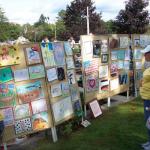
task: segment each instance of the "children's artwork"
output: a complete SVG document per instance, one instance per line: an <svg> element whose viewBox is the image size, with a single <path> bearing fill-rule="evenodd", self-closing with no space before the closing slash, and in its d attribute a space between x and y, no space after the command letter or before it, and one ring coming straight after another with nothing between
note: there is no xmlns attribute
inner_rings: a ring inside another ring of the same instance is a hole
<svg viewBox="0 0 150 150"><path fill-rule="evenodd" d="M118 61L118 69L124 69L124 61Z"/></svg>
<svg viewBox="0 0 150 150"><path fill-rule="evenodd" d="M142 69L142 62L138 61L136 61L135 64L136 69Z"/></svg>
<svg viewBox="0 0 150 150"><path fill-rule="evenodd" d="M74 101L78 100L79 98L79 94L78 87L76 86L70 86L71 100Z"/></svg>
<svg viewBox="0 0 150 150"><path fill-rule="evenodd" d="M48 119L48 113L46 112L41 112L41 113L33 115L32 118L32 122L33 130L42 130L46 129L50 127Z"/></svg>
<svg viewBox="0 0 150 150"><path fill-rule="evenodd" d="M70 95L70 90L68 82L62 82L61 84L62 96L65 97Z"/></svg>
<svg viewBox="0 0 150 150"><path fill-rule="evenodd" d="M69 42L65 41L64 43L64 47L66 55L68 56L72 55L72 50L71 46Z"/></svg>
<svg viewBox="0 0 150 150"><path fill-rule="evenodd" d="M118 50L117 53L117 59L120 60L124 60L125 58L125 50Z"/></svg>
<svg viewBox="0 0 150 150"><path fill-rule="evenodd" d="M39 99L41 100L33 101L31 103L32 109L32 113L35 114L45 111L47 111L47 104L45 99Z"/></svg>
<svg viewBox="0 0 150 150"><path fill-rule="evenodd" d="M55 42L53 43L54 55L55 61L57 66L60 66L65 65L65 57L63 43L61 42Z"/></svg>
<svg viewBox="0 0 150 150"><path fill-rule="evenodd" d="M55 123L60 122L58 121L62 121L68 117L72 115L73 115L73 110L72 106L71 97L67 97L63 99L53 104L52 103L52 108L54 116Z"/></svg>
<svg viewBox="0 0 150 150"><path fill-rule="evenodd" d="M25 118L30 116L30 108L29 104L21 104L23 105L18 105L14 107L14 113L15 119L20 119Z"/></svg>
<svg viewBox="0 0 150 150"><path fill-rule="evenodd" d="M130 62L128 61L124 61L124 68L125 70L129 70L130 68Z"/></svg>
<svg viewBox="0 0 150 150"><path fill-rule="evenodd" d="M93 73L93 74L86 76L86 91L89 92L95 91L98 90L98 83L99 85L98 80L98 73Z"/></svg>
<svg viewBox="0 0 150 150"><path fill-rule="evenodd" d="M14 83L10 83L8 84L2 83L4 84L0 84L0 108L4 107L15 106L16 104L16 94L15 87Z"/></svg>
<svg viewBox="0 0 150 150"><path fill-rule="evenodd" d="M57 73L56 68L50 68L52 69L48 69L47 72L47 77L49 82L54 81L52 80L57 80L58 78L57 77Z"/></svg>
<svg viewBox="0 0 150 150"><path fill-rule="evenodd" d="M120 48L128 48L129 46L129 38L127 37L120 37Z"/></svg>
<svg viewBox="0 0 150 150"><path fill-rule="evenodd" d="M111 91L115 90L119 88L119 79L117 77L116 79L110 80L110 89Z"/></svg>
<svg viewBox="0 0 150 150"><path fill-rule="evenodd" d="M75 74L74 70L67 70L67 75L69 84L75 84L76 83Z"/></svg>
<svg viewBox="0 0 150 150"><path fill-rule="evenodd" d="M125 60L130 60L130 50L125 50Z"/></svg>
<svg viewBox="0 0 150 150"><path fill-rule="evenodd" d="M27 133L25 132L30 132L32 129L31 119L29 118L24 119L15 121L15 128L16 134Z"/></svg>
<svg viewBox="0 0 150 150"><path fill-rule="evenodd" d="M142 59L142 56L141 49L135 49L134 52L134 59Z"/></svg>
<svg viewBox="0 0 150 150"><path fill-rule="evenodd" d="M139 70L135 72L135 79L136 81L140 81L143 77L143 73L142 70Z"/></svg>
<svg viewBox="0 0 150 150"><path fill-rule="evenodd" d="M108 41L106 40L102 40L101 43L101 53L108 53Z"/></svg>
<svg viewBox="0 0 150 150"><path fill-rule="evenodd" d="M119 46L119 41L118 37L113 38L113 37L108 40L110 41L109 44L110 49L118 48Z"/></svg>
<svg viewBox="0 0 150 150"><path fill-rule="evenodd" d="M57 84L51 85L51 93L52 97L55 97L63 95L62 94L61 88L61 84L59 83Z"/></svg>
<svg viewBox="0 0 150 150"><path fill-rule="evenodd" d="M106 66L100 66L99 69L99 78L109 77L108 76L108 65L104 65Z"/></svg>
<svg viewBox="0 0 150 150"><path fill-rule="evenodd" d="M21 62L19 55L19 51L18 47L14 46L10 45L12 46L8 46L4 45L6 46L1 46L0 49L0 66L6 66L18 64Z"/></svg>
<svg viewBox="0 0 150 150"><path fill-rule="evenodd" d="M38 50L34 49L34 47L29 47L25 49L27 59L27 63L28 65L32 64L36 64L41 63L41 58L40 54Z"/></svg>
<svg viewBox="0 0 150 150"><path fill-rule="evenodd" d="M9 81L13 80L12 71L10 67L6 68L4 68L0 69L0 83L8 82Z"/></svg>
<svg viewBox="0 0 150 150"><path fill-rule="evenodd" d="M119 84L121 85L129 83L128 82L128 74L126 73L123 73L119 74Z"/></svg>
<svg viewBox="0 0 150 150"><path fill-rule="evenodd" d="M134 38L134 46L136 47L140 47L140 39L138 38Z"/></svg>
<svg viewBox="0 0 150 150"><path fill-rule="evenodd" d="M15 82L24 81L25 80L29 80L29 75L28 70L26 67L25 69L21 69L17 70L14 71L14 76Z"/></svg>
<svg viewBox="0 0 150 150"><path fill-rule="evenodd" d="M102 54L101 57L101 63L108 63L109 58L109 54Z"/></svg>
<svg viewBox="0 0 150 150"><path fill-rule="evenodd" d="M117 60L117 52L119 52L114 50L112 51L111 52L111 60Z"/></svg>
<svg viewBox="0 0 150 150"><path fill-rule="evenodd" d="M75 68L81 68L82 66L81 54L75 54L74 57Z"/></svg>
<svg viewBox="0 0 150 150"><path fill-rule="evenodd" d="M106 80L99 80L99 93L108 92L109 90L109 82L106 78Z"/></svg>
<svg viewBox="0 0 150 150"><path fill-rule="evenodd" d="M44 97L44 94L42 86L42 81L36 81L34 82L28 83L21 85L17 85L16 87L18 95L19 101L21 103L27 103L34 100L40 99Z"/></svg>
<svg viewBox="0 0 150 150"><path fill-rule="evenodd" d="M57 72L58 80L61 81L65 79L65 72L63 67L59 67L58 69L57 67Z"/></svg>
<svg viewBox="0 0 150 150"><path fill-rule="evenodd" d="M93 113L93 114L95 118L101 115L102 113L102 111L97 100L95 100L89 103L89 104Z"/></svg>
<svg viewBox="0 0 150 150"><path fill-rule="evenodd" d="M112 64L110 66L110 71L111 77L114 77L118 75L118 63L116 62L112 62Z"/></svg>
<svg viewBox="0 0 150 150"><path fill-rule="evenodd" d="M4 118L4 126L7 126L15 124L14 123L14 118L13 111L12 107L7 107L9 108L2 109L3 114Z"/></svg>
<svg viewBox="0 0 150 150"><path fill-rule="evenodd" d="M101 40L94 40L93 43L93 56L96 57L100 57L101 51Z"/></svg>
<svg viewBox="0 0 150 150"><path fill-rule="evenodd" d="M45 77L45 73L44 66L42 65L37 65L35 66L31 66L29 67L29 71L30 79L34 79L43 78Z"/></svg>
<svg viewBox="0 0 150 150"><path fill-rule="evenodd" d="M55 61L54 56L53 50L52 43L41 43L42 56L43 58L45 68L46 67L52 67L56 65Z"/></svg>
<svg viewBox="0 0 150 150"><path fill-rule="evenodd" d="M68 69L73 69L74 67L74 62L73 57L66 57L67 70Z"/></svg>
<svg viewBox="0 0 150 150"><path fill-rule="evenodd" d="M81 117L83 116L83 112L81 107L80 100L78 100L73 103L73 108L76 116Z"/></svg>
<svg viewBox="0 0 150 150"><path fill-rule="evenodd" d="M145 46L150 45L150 36L148 35L140 35L140 46L143 47L147 47Z"/></svg>

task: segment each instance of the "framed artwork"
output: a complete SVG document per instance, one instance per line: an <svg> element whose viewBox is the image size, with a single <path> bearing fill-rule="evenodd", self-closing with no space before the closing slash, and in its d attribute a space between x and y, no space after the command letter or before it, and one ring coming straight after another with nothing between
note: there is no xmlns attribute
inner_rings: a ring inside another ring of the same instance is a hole
<svg viewBox="0 0 150 150"><path fill-rule="evenodd" d="M10 84L5 83L1 83L3 84L0 84L0 108L14 106L16 105L16 100L17 100L16 96L16 92L14 83L8 83Z"/></svg>
<svg viewBox="0 0 150 150"><path fill-rule="evenodd" d="M101 53L108 53L108 40L102 40L101 43Z"/></svg>
<svg viewBox="0 0 150 150"><path fill-rule="evenodd" d="M1 46L0 49L0 66L6 66L20 64L21 60L20 59L19 53L20 55L19 51L19 48L16 46L11 46L13 45L9 46L7 44L7 46L5 45L3 46Z"/></svg>
<svg viewBox="0 0 150 150"><path fill-rule="evenodd" d="M55 42L53 43L54 55L55 61L57 66L60 66L65 65L65 60L64 47L62 42Z"/></svg>
<svg viewBox="0 0 150 150"><path fill-rule="evenodd" d="M97 100L95 100L89 103L89 104L95 118L101 115L102 113L102 111Z"/></svg>
<svg viewBox="0 0 150 150"><path fill-rule="evenodd" d="M125 58L125 50L118 50L117 53L117 59L120 60L124 60Z"/></svg>
<svg viewBox="0 0 150 150"><path fill-rule="evenodd" d="M64 47L66 55L68 56L72 55L72 49L70 43L67 41L64 42Z"/></svg>
<svg viewBox="0 0 150 150"><path fill-rule="evenodd" d="M129 70L130 68L130 62L128 61L124 61L124 68L125 70Z"/></svg>
<svg viewBox="0 0 150 150"><path fill-rule="evenodd" d="M70 90L69 83L67 82L62 82L61 84L62 96L65 97L70 95Z"/></svg>
<svg viewBox="0 0 150 150"><path fill-rule="evenodd" d="M136 81L140 81L143 77L143 71L141 70L139 70L135 72L135 77Z"/></svg>
<svg viewBox="0 0 150 150"><path fill-rule="evenodd" d="M45 111L47 111L47 104L45 99L39 99L41 100L32 101L31 104L32 109L32 113L35 114Z"/></svg>
<svg viewBox="0 0 150 150"><path fill-rule="evenodd" d="M134 46L136 47L140 47L140 39L138 38L134 38Z"/></svg>
<svg viewBox="0 0 150 150"><path fill-rule="evenodd" d="M109 82L106 78L106 80L99 80L99 93L108 92L109 90Z"/></svg>
<svg viewBox="0 0 150 150"><path fill-rule="evenodd" d="M108 76L108 65L104 65L106 66L100 66L99 69L99 78L109 77Z"/></svg>
<svg viewBox="0 0 150 150"><path fill-rule="evenodd" d="M119 88L119 79L117 77L116 79L110 80L110 89L111 91L115 90Z"/></svg>
<svg viewBox="0 0 150 150"><path fill-rule="evenodd" d="M38 80L40 81L30 82L32 83L26 83L21 85L17 85L16 87L19 100L20 103L27 103L31 101L36 100L43 98L44 98L43 84L42 81Z"/></svg>
<svg viewBox="0 0 150 150"><path fill-rule="evenodd" d="M147 47L145 46L150 45L150 36L148 35L140 35L140 46L143 47Z"/></svg>
<svg viewBox="0 0 150 150"><path fill-rule="evenodd" d="M17 70L14 71L14 76L15 82L24 81L25 80L29 80L29 75L28 70L26 67L25 69L21 69Z"/></svg>
<svg viewBox="0 0 150 150"><path fill-rule="evenodd" d="M73 115L74 111L73 110L71 99L71 97L67 97L63 99L53 104L52 103L52 107L55 123L56 123L60 121L62 121L68 117L72 115Z"/></svg>
<svg viewBox="0 0 150 150"><path fill-rule="evenodd" d="M15 119L22 119L30 116L31 115L30 111L30 107L29 104L21 104L23 105L18 105L14 107L14 113Z"/></svg>
<svg viewBox="0 0 150 150"><path fill-rule="evenodd" d="M8 68L4 68L0 69L0 83L8 82L9 81L13 80L13 78L12 71L10 67L6 67Z"/></svg>
<svg viewBox="0 0 150 150"><path fill-rule="evenodd" d="M42 130L46 129L50 127L48 117L48 113L46 112L41 112L41 113L33 115L32 118L32 122L33 130Z"/></svg>
<svg viewBox="0 0 150 150"><path fill-rule="evenodd" d="M75 74L74 70L67 70L67 75L69 84L75 84L76 83Z"/></svg>
<svg viewBox="0 0 150 150"><path fill-rule="evenodd" d="M128 84L128 74L126 72L122 72L124 73L119 74L119 84L121 85Z"/></svg>
<svg viewBox="0 0 150 150"><path fill-rule="evenodd" d="M44 65L47 69L47 67L52 67L56 66L55 59L54 60L54 55L52 43L41 43L42 56L43 58Z"/></svg>
<svg viewBox="0 0 150 150"><path fill-rule="evenodd" d="M99 59L101 52L101 43L102 45L101 40L94 40L93 43L93 57L98 57Z"/></svg>
<svg viewBox="0 0 150 150"><path fill-rule="evenodd" d="M130 60L130 50L125 50L125 60Z"/></svg>
<svg viewBox="0 0 150 150"><path fill-rule="evenodd" d="M102 54L101 57L101 63L108 63L109 59L109 54Z"/></svg>
<svg viewBox="0 0 150 150"><path fill-rule="evenodd" d="M89 92L95 91L98 90L98 83L99 85L98 80L98 73L93 73L93 74L86 76L86 91Z"/></svg>
<svg viewBox="0 0 150 150"><path fill-rule="evenodd" d="M79 94L78 87L76 86L72 86L74 85L70 86L71 99L72 101L76 101L79 100Z"/></svg>
<svg viewBox="0 0 150 150"><path fill-rule="evenodd" d="M57 80L58 79L57 74L56 68L50 68L52 69L48 69L47 72L47 77L49 82L54 81L52 80Z"/></svg>
<svg viewBox="0 0 150 150"><path fill-rule="evenodd" d="M118 48L119 46L119 38L117 37L112 37L108 40L110 41L109 44L110 49Z"/></svg>
<svg viewBox="0 0 150 150"><path fill-rule="evenodd" d="M39 50L38 50L33 47L29 47L25 49L26 54L26 58L27 62L28 65L41 63L41 56ZM38 49L40 49L39 47Z"/></svg>
<svg viewBox="0 0 150 150"><path fill-rule="evenodd" d="M14 118L13 111L12 107L8 107L4 109L2 109L2 111L4 118L4 126L7 126L15 124L14 123Z"/></svg>
<svg viewBox="0 0 150 150"><path fill-rule="evenodd" d="M73 57L66 57L67 70L68 69L72 69L76 66L74 66L74 62Z"/></svg>
<svg viewBox="0 0 150 150"><path fill-rule="evenodd" d="M30 118L26 118L24 119L23 119L15 121L15 130L16 134L27 133L25 132L30 132L32 129L31 119Z"/></svg>
<svg viewBox="0 0 150 150"><path fill-rule="evenodd" d="M65 72L64 67L59 67L58 66L57 71L58 80L61 81L65 79Z"/></svg>
<svg viewBox="0 0 150 150"><path fill-rule="evenodd" d="M113 51L115 50L111 51L111 60L117 60L117 51Z"/></svg>
<svg viewBox="0 0 150 150"><path fill-rule="evenodd" d="M142 69L142 62L138 61L136 61L135 64L136 69L139 70L137 69Z"/></svg>
<svg viewBox="0 0 150 150"><path fill-rule="evenodd" d="M35 66L31 66L29 67L29 71L30 79L34 79L43 78L45 77L45 73L44 66L42 65L37 65Z"/></svg>
<svg viewBox="0 0 150 150"><path fill-rule="evenodd" d="M116 62L112 62L110 67L110 71L111 77L114 77L118 75L118 63Z"/></svg>
<svg viewBox="0 0 150 150"><path fill-rule="evenodd" d="M118 69L124 69L124 61L118 61Z"/></svg>
<svg viewBox="0 0 150 150"><path fill-rule="evenodd" d="M129 38L127 37L120 37L120 48L128 48L129 46Z"/></svg>
<svg viewBox="0 0 150 150"><path fill-rule="evenodd" d="M141 49L135 49L134 52L134 59L140 59L141 61L143 54L141 53Z"/></svg>
<svg viewBox="0 0 150 150"><path fill-rule="evenodd" d="M73 103L73 108L76 115L76 116L80 117L83 116L83 112L81 106L80 100L78 100Z"/></svg>
<svg viewBox="0 0 150 150"><path fill-rule="evenodd" d="M52 97L62 96L60 95L62 95L61 84L59 83L57 84L55 84L51 85L51 93Z"/></svg>

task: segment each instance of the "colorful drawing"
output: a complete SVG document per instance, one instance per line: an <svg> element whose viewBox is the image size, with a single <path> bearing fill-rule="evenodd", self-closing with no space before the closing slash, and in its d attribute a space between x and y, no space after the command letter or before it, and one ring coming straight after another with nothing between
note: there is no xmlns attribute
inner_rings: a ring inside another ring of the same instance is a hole
<svg viewBox="0 0 150 150"><path fill-rule="evenodd" d="M116 79L110 80L110 89L111 91L115 90L119 88L119 79L117 77Z"/></svg>
<svg viewBox="0 0 150 150"><path fill-rule="evenodd" d="M142 69L142 62L138 61L136 61L135 64L135 68L138 69Z"/></svg>
<svg viewBox="0 0 150 150"><path fill-rule="evenodd" d="M117 51L113 51L115 50L111 51L111 60L117 60Z"/></svg>
<svg viewBox="0 0 150 150"><path fill-rule="evenodd" d="M51 85L51 93L52 97L55 97L63 95L62 94L61 88L61 84L60 83L58 84Z"/></svg>
<svg viewBox="0 0 150 150"><path fill-rule="evenodd" d="M12 107L10 107L8 108L2 109L3 114L4 118L4 126L7 126L15 124L14 123L14 118L13 111Z"/></svg>
<svg viewBox="0 0 150 150"><path fill-rule="evenodd" d="M63 67L59 67L58 69L57 67L57 72L58 80L61 81L65 79L65 72Z"/></svg>
<svg viewBox="0 0 150 150"><path fill-rule="evenodd" d="M130 50L125 50L125 60L130 60Z"/></svg>
<svg viewBox="0 0 150 150"><path fill-rule="evenodd" d="M137 70L139 71L136 71L135 75L135 79L136 81L140 81L143 77L143 71L141 70Z"/></svg>
<svg viewBox="0 0 150 150"><path fill-rule="evenodd" d="M109 82L106 78L106 80L99 80L99 93L108 92L109 90Z"/></svg>
<svg viewBox="0 0 150 150"><path fill-rule="evenodd" d="M43 78L45 77L45 73L44 66L42 65L38 65L36 66L31 66L29 67L29 71L30 79L34 79Z"/></svg>
<svg viewBox="0 0 150 150"><path fill-rule="evenodd" d="M129 38L127 37L120 37L120 48L128 48L129 46Z"/></svg>
<svg viewBox="0 0 150 150"><path fill-rule="evenodd" d="M101 43L101 53L108 53L108 41L106 40L102 40Z"/></svg>
<svg viewBox="0 0 150 150"><path fill-rule="evenodd" d="M9 81L13 80L12 71L10 67L6 68L4 68L0 69L0 83L8 82Z"/></svg>
<svg viewBox="0 0 150 150"><path fill-rule="evenodd" d="M108 65L104 65L106 66L100 66L99 69L99 78L109 77L108 76Z"/></svg>
<svg viewBox="0 0 150 150"><path fill-rule="evenodd" d="M118 48L119 46L119 41L118 37L112 37L108 40L110 41L109 44L110 49Z"/></svg>
<svg viewBox="0 0 150 150"><path fill-rule="evenodd" d="M14 83L7 84L3 83L4 84L0 84L0 108L4 107L15 106L16 104L16 94L15 87Z"/></svg>
<svg viewBox="0 0 150 150"><path fill-rule="evenodd" d="M31 119L29 118L24 119L15 121L15 128L16 134L27 133L25 132L30 132L32 129Z"/></svg>
<svg viewBox="0 0 150 150"><path fill-rule="evenodd" d="M65 97L69 96L70 94L70 90L68 82L62 82L61 84L62 96Z"/></svg>
<svg viewBox="0 0 150 150"><path fill-rule="evenodd" d="M118 75L118 63L116 62L112 62L112 63L110 67L110 71L111 77L114 77Z"/></svg>
<svg viewBox="0 0 150 150"><path fill-rule="evenodd" d="M74 67L74 61L72 57L67 57L66 59L67 69L73 69Z"/></svg>
<svg viewBox="0 0 150 150"><path fill-rule="evenodd" d="M57 77L57 73L56 68L50 68L52 69L48 69L47 72L47 77L49 82L54 81L52 80L57 80L58 78Z"/></svg>
<svg viewBox="0 0 150 150"><path fill-rule="evenodd" d="M136 47L140 47L140 39L138 38L134 38L134 46Z"/></svg>
<svg viewBox="0 0 150 150"><path fill-rule="evenodd" d="M140 46L143 47L147 47L145 46L150 45L150 36L148 35L140 35Z"/></svg>
<svg viewBox="0 0 150 150"><path fill-rule="evenodd" d="M54 116L55 121L56 123L60 121L62 121L73 114L73 110L72 106L71 97L67 97L63 99L53 104L52 103L52 108Z"/></svg>
<svg viewBox="0 0 150 150"><path fill-rule="evenodd" d="M108 63L109 58L109 54L102 54L101 57L101 63Z"/></svg>
<svg viewBox="0 0 150 150"><path fill-rule="evenodd" d="M45 68L46 67L52 67L56 65L54 57L52 43L41 43L42 56L43 58Z"/></svg>
<svg viewBox="0 0 150 150"><path fill-rule="evenodd" d="M94 41L93 42L93 56L96 57L100 57L101 51L101 43L102 45L101 40L96 40Z"/></svg>
<svg viewBox="0 0 150 150"><path fill-rule="evenodd" d="M32 122L33 130L42 130L46 129L50 127L48 119L48 113L46 112L41 112L41 113L33 115L32 118Z"/></svg>
<svg viewBox="0 0 150 150"><path fill-rule="evenodd" d="M19 50L17 46L11 46L13 45L9 46L1 46L0 49L0 66L6 66L18 64L21 62L19 54Z"/></svg>
<svg viewBox="0 0 150 150"><path fill-rule="evenodd" d="M40 99L44 97L44 94L42 86L42 81L37 81L29 83L28 83L21 85L16 86L17 91L20 104L21 103L27 103L34 100Z"/></svg>
<svg viewBox="0 0 150 150"><path fill-rule="evenodd" d="M69 84L75 84L76 83L75 74L74 70L67 70L67 75Z"/></svg>
<svg viewBox="0 0 150 150"><path fill-rule="evenodd" d="M69 42L65 41L64 43L64 47L66 55L68 56L72 55L72 50L71 46Z"/></svg>
<svg viewBox="0 0 150 150"><path fill-rule="evenodd" d="M118 65L117 63L118 66L118 69L124 69L124 61L118 61Z"/></svg>
<svg viewBox="0 0 150 150"><path fill-rule="evenodd" d="M72 86L74 85L70 86L71 100L74 101L78 100L79 98L79 94L78 87L76 86Z"/></svg>
<svg viewBox="0 0 150 150"><path fill-rule="evenodd" d="M14 72L14 76L15 82L27 80L29 80L29 75L28 70L26 67L25 69L15 70Z"/></svg>
<svg viewBox="0 0 150 150"><path fill-rule="evenodd" d="M128 74L124 72L124 73L119 74L119 84L121 85L129 83L128 82Z"/></svg>
<svg viewBox="0 0 150 150"><path fill-rule="evenodd" d="M83 113L81 105L79 100L75 101L73 104L73 108L76 116L81 117L83 116Z"/></svg>
<svg viewBox="0 0 150 150"><path fill-rule="evenodd" d="M29 104L21 104L23 105L18 105L14 107L14 113L15 119L20 119L25 118L30 116L30 108Z"/></svg>
<svg viewBox="0 0 150 150"><path fill-rule="evenodd" d="M120 60L124 60L125 58L125 50L118 50L117 53L117 59Z"/></svg>
<svg viewBox="0 0 150 150"><path fill-rule="evenodd" d="M142 59L142 55L143 56L141 52L141 49L135 49L134 52L134 59Z"/></svg>
<svg viewBox="0 0 150 150"><path fill-rule="evenodd" d="M124 68L125 70L129 70L130 66L130 62L128 61L124 61Z"/></svg>
<svg viewBox="0 0 150 150"><path fill-rule="evenodd" d="M53 43L54 55L55 61L57 66L60 66L65 65L65 57L63 43L61 42L55 42Z"/></svg>

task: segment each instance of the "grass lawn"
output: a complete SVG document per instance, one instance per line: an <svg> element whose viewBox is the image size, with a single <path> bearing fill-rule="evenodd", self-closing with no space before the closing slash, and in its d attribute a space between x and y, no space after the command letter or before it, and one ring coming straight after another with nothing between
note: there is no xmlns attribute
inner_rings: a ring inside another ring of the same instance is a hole
<svg viewBox="0 0 150 150"><path fill-rule="evenodd" d="M114 107L111 108L106 111L103 112L103 115L91 121L92 125L87 128L82 128L77 131L73 132L68 138L61 137L58 142L54 144L47 139L44 139L38 142L38 144L35 149L32 148L32 150L137 150L141 150L140 143L141 143L145 142L147 138L147 134L144 121L143 112L143 104L141 99L139 98L125 104L122 104L118 106Z"/></svg>

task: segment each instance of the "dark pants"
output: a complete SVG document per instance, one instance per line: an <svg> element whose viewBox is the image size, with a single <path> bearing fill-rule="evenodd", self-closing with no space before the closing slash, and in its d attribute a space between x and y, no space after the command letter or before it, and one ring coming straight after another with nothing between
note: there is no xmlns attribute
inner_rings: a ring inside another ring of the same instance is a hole
<svg viewBox="0 0 150 150"><path fill-rule="evenodd" d="M4 122L2 121L0 121L0 136L1 138L4 128Z"/></svg>
<svg viewBox="0 0 150 150"><path fill-rule="evenodd" d="M146 122L149 116L150 116L150 100L144 100L144 114L145 120ZM148 136L150 142L150 130L148 130ZM146 110L146 106L147 108L148 106L149 110Z"/></svg>

